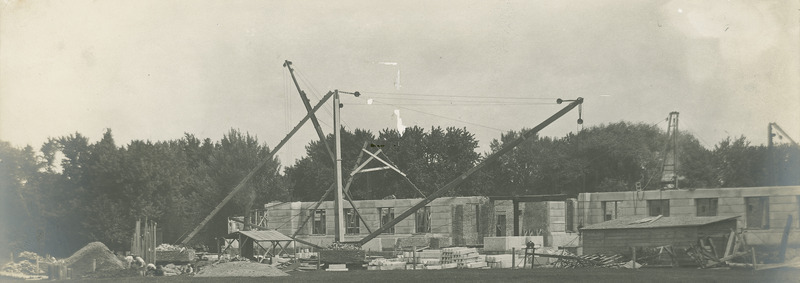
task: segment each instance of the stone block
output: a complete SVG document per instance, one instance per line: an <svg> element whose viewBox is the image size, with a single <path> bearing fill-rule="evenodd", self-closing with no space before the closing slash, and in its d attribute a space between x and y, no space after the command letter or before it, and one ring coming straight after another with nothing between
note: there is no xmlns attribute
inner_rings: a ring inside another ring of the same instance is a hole
<svg viewBox="0 0 800 283"><path fill-rule="evenodd" d="M697 208L694 206L677 206L673 207L671 203L670 206L670 216L693 216L696 214Z"/></svg>
<svg viewBox="0 0 800 283"><path fill-rule="evenodd" d="M464 266L467 268L480 268L485 267L487 266L485 261L477 261L479 262L474 262L468 263Z"/></svg>
<svg viewBox="0 0 800 283"><path fill-rule="evenodd" d="M432 206L431 209L431 213L434 214L449 214L451 211L451 207L449 206Z"/></svg>
<svg viewBox="0 0 800 283"><path fill-rule="evenodd" d="M348 270L345 264L329 264L328 269L327 267L326 271L348 271Z"/></svg>
<svg viewBox="0 0 800 283"><path fill-rule="evenodd" d="M388 237L384 238L377 238L375 239L380 239L381 243L381 245L384 249L393 250L396 245L397 241L397 238L393 237Z"/></svg>
<svg viewBox="0 0 800 283"><path fill-rule="evenodd" d="M694 203L694 199L690 198L674 198L670 199L670 207L691 207L695 205Z"/></svg>
<svg viewBox="0 0 800 283"><path fill-rule="evenodd" d="M459 267L457 263L446 263L441 265L441 269L451 269Z"/></svg>
<svg viewBox="0 0 800 283"><path fill-rule="evenodd" d="M413 236L411 237L399 238L398 241L400 246L403 247L422 247L429 246L429 239L423 236Z"/></svg>
<svg viewBox="0 0 800 283"><path fill-rule="evenodd" d="M383 251L382 239L378 238L374 238L361 246L361 249L367 251Z"/></svg>
<svg viewBox="0 0 800 283"><path fill-rule="evenodd" d="M450 237L432 237L434 238L430 238L430 248L435 249L443 248L444 247L448 247L452 245L452 238Z"/></svg>

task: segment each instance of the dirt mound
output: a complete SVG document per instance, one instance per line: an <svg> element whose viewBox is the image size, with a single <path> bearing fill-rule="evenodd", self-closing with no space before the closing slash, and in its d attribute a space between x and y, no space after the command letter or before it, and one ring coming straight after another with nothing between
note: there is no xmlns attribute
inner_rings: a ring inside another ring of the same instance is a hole
<svg viewBox="0 0 800 283"><path fill-rule="evenodd" d="M96 260L96 267L98 271L107 270L116 270L125 268L125 264L118 258L101 242L91 242L63 261L72 269L75 276L78 276L83 274L92 272L92 268L93 260Z"/></svg>
<svg viewBox="0 0 800 283"><path fill-rule="evenodd" d="M206 266L199 271L194 277L264 277L287 276L288 274L271 265L244 261L238 261L234 262L230 262L222 263Z"/></svg>

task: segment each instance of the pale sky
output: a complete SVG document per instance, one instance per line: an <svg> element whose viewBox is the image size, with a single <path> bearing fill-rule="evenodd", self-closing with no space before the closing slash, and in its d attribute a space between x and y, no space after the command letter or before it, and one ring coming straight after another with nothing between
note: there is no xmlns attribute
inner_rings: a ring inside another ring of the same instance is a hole
<svg viewBox="0 0 800 283"><path fill-rule="evenodd" d="M273 148L306 113L282 62L292 60L314 105L327 90L361 91L362 98L343 97L342 120L349 129L362 128L374 131L398 126L393 111L400 110L403 125L429 128L433 125L465 127L480 141L480 152L488 151L488 143L505 131L534 126L563 107L552 102L557 98L584 97L584 127L619 121L659 123L672 111L680 111L680 128L694 133L709 149L726 137L744 135L755 144L766 144L768 123L777 122L794 140L800 140L800 1L398 1L394 3L374 1L26 1L2 0L0 16L0 138L17 146L32 145L38 149L46 139L80 132L94 142L101 138L105 128L111 128L119 146L136 139L157 141L181 138L184 132L218 141L231 127L254 134ZM304 154L304 146L317 137L309 122L278 155L286 166ZM543 131L542 135L559 137L577 130L575 110ZM326 133L333 131L329 105L318 113ZM469 97L487 97L479 102ZM495 97L527 98L512 100Z"/></svg>

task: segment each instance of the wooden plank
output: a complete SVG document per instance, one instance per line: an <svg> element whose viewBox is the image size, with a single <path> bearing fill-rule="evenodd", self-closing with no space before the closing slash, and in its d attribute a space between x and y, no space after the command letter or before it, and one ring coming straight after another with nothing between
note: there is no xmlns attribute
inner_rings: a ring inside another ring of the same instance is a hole
<svg viewBox="0 0 800 283"><path fill-rule="evenodd" d="M708 241L712 251L715 257L718 258L719 256L719 254L715 245L710 237L706 237L707 241Z"/></svg>
<svg viewBox="0 0 800 283"><path fill-rule="evenodd" d="M731 249L732 248L735 237L735 231L731 231L729 235L726 247L724 254L724 257L728 257L730 255Z"/></svg>

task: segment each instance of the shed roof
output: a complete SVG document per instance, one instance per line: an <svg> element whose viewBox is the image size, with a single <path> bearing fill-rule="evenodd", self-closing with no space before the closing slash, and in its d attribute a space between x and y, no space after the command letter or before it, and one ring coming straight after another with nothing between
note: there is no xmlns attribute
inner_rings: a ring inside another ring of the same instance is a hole
<svg viewBox="0 0 800 283"><path fill-rule="evenodd" d="M240 231L229 234L226 238L230 239L234 239L241 235L252 239L257 242L268 241L293 241L293 239L275 230L266 230L264 231Z"/></svg>
<svg viewBox="0 0 800 283"><path fill-rule="evenodd" d="M721 216L699 217L688 217L684 216L674 217L660 217L654 221L642 223L633 223L651 217L629 216L607 221L600 223L591 225L581 228L581 230L594 230L617 229L657 228L672 227L682 227L701 226L732 219L739 217L740 216Z"/></svg>

